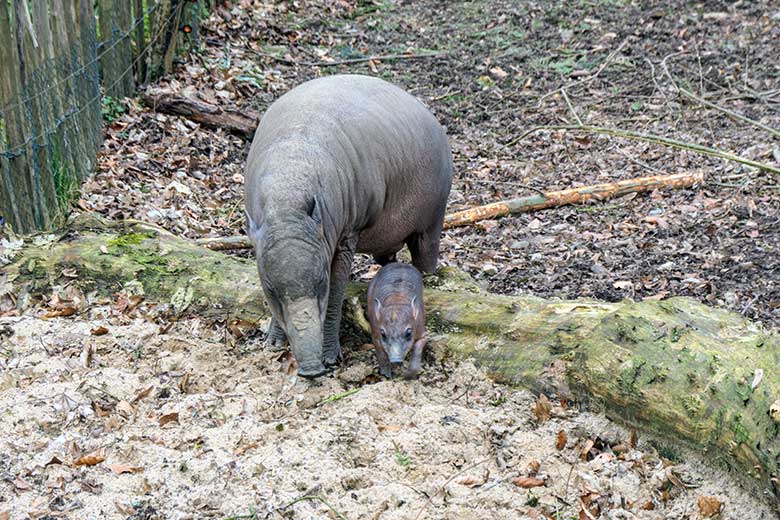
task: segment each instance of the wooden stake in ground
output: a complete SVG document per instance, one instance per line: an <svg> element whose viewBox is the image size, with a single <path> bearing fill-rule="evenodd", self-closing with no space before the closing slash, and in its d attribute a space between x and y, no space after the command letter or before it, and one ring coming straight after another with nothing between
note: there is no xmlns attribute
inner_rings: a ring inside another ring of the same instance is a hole
<svg viewBox="0 0 780 520"><path fill-rule="evenodd" d="M630 193L648 191L663 187L686 188L703 181L703 172L688 174L679 174L667 176L652 176L563 190L502 201L449 214L445 217L444 229L468 225L478 221L520 213L585 202L592 200L603 200L622 196Z"/></svg>

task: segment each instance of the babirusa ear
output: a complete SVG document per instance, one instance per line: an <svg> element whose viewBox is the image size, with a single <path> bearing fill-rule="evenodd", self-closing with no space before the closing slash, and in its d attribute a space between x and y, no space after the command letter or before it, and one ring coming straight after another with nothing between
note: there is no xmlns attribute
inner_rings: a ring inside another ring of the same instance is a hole
<svg viewBox="0 0 780 520"><path fill-rule="evenodd" d="M261 236L263 231L262 226L258 226L258 225L251 217L249 213L245 208L246 224L246 229L247 235L255 248L256 248Z"/></svg>
<svg viewBox="0 0 780 520"><path fill-rule="evenodd" d="M418 319L419 311L418 307L415 305L416 299L416 295L414 295L411 299L410 303L412 310L412 316L415 321Z"/></svg>
<svg viewBox="0 0 780 520"><path fill-rule="evenodd" d="M322 214L323 208L319 196L315 195L311 203L309 213L309 217L313 220L318 224L322 224Z"/></svg>

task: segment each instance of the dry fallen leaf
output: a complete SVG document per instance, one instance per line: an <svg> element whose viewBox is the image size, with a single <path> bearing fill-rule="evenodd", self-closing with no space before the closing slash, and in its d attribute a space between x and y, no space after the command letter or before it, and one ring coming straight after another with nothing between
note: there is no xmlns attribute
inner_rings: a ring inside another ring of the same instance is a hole
<svg viewBox="0 0 780 520"><path fill-rule="evenodd" d="M540 469L540 463L538 460L534 459L528 463L527 469L527 473L531 476L536 476L538 473Z"/></svg>
<svg viewBox="0 0 780 520"><path fill-rule="evenodd" d="M118 412L126 418L128 418L135 413L135 409L131 404L123 400L118 402L116 406L116 411Z"/></svg>
<svg viewBox="0 0 780 520"><path fill-rule="evenodd" d="M81 465L89 466L93 466L99 464L105 460L105 454L100 451L96 451L78 458L74 463L74 466L83 466Z"/></svg>
<svg viewBox="0 0 780 520"><path fill-rule="evenodd" d="M403 429L403 427L399 425L385 424L381 423L377 423L377 428L379 432L384 432L389 431L391 432L395 431L399 431Z"/></svg>
<svg viewBox="0 0 780 520"><path fill-rule="evenodd" d="M92 335L96 336L100 336L104 335L108 333L108 329L104 326L98 326L90 331Z"/></svg>
<svg viewBox="0 0 780 520"><path fill-rule="evenodd" d="M131 403L134 404L148 396L151 392L153 390L154 386L149 386L149 387L138 392L134 398Z"/></svg>
<svg viewBox="0 0 780 520"><path fill-rule="evenodd" d="M144 471L144 468L140 467L123 464L112 464L108 466L111 471L116 474L133 473L139 473Z"/></svg>
<svg viewBox="0 0 780 520"><path fill-rule="evenodd" d="M697 502L700 515L706 518L712 517L722 512L723 504L717 497L703 495L698 497Z"/></svg>
<svg viewBox="0 0 780 520"><path fill-rule="evenodd" d="M297 364L295 359L293 355L290 351L285 351L280 354L277 358L277 360L280 364L279 371L284 373L288 375L292 375L296 373L297 369Z"/></svg>
<svg viewBox="0 0 780 520"><path fill-rule="evenodd" d="M187 393L187 389L190 376L191 372L190 373L189 371L184 373L180 381L179 382L178 387L181 393L183 394Z"/></svg>
<svg viewBox="0 0 780 520"><path fill-rule="evenodd" d="M10 512L8 511L0 511L0 520L10 520Z"/></svg>
<svg viewBox="0 0 780 520"><path fill-rule="evenodd" d="M65 308L55 310L48 313L43 316L44 319L59 317L68 317L76 314L77 310L75 307L63 307Z"/></svg>
<svg viewBox="0 0 780 520"><path fill-rule="evenodd" d="M583 461L587 461L588 454L589 454L594 445L594 441L592 439L588 439L585 443L581 452L581 457Z"/></svg>
<svg viewBox="0 0 780 520"><path fill-rule="evenodd" d="M44 464L44 467L48 467L49 465L62 464L62 460L55 455L53 456L52 456L50 460Z"/></svg>
<svg viewBox="0 0 780 520"><path fill-rule="evenodd" d="M489 469L485 469L481 477L467 476L463 477L456 481L457 483L471 488L478 487L484 485L488 481L490 474Z"/></svg>
<svg viewBox="0 0 780 520"><path fill-rule="evenodd" d="M544 486L545 484L544 480L536 477L518 477L512 481L514 485L523 488L527 489L531 488Z"/></svg>
<svg viewBox="0 0 780 520"><path fill-rule="evenodd" d="M81 366L85 368L89 368L91 364L93 355L93 349L92 345L87 343L88 344L84 344L82 351L80 355L80 362Z"/></svg>
<svg viewBox="0 0 780 520"><path fill-rule="evenodd" d="M160 417L158 422L160 427L162 427L171 422L178 422L179 416L178 412L171 412L173 413L166 414Z"/></svg>
<svg viewBox="0 0 780 520"><path fill-rule="evenodd" d="M579 500L580 509L578 515L578 520L597 520L597 519L590 510L587 505L583 501L581 497Z"/></svg>
<svg viewBox="0 0 780 520"><path fill-rule="evenodd" d="M32 485L28 482L20 477L18 477L12 481L16 489L20 491L27 491L32 489Z"/></svg>
<svg viewBox="0 0 780 520"><path fill-rule="evenodd" d="M568 436L565 430L560 430L557 435L556 440L556 449L560 451L564 449L567 443L568 437Z"/></svg>
<svg viewBox="0 0 780 520"><path fill-rule="evenodd" d="M471 476L467 476L461 478L456 481L456 483L469 487L476 487L481 485L480 479L476 477Z"/></svg>
<svg viewBox="0 0 780 520"><path fill-rule="evenodd" d="M540 424L545 422L549 420L551 415L551 405L548 399L544 394L540 394L540 395L536 402L535 407L535 413L537 420Z"/></svg>
<svg viewBox="0 0 780 520"><path fill-rule="evenodd" d="M756 368L754 372L754 376L753 380L751 384L751 391L754 391L759 384L761 383L764 373L763 369L759 368Z"/></svg>
<svg viewBox="0 0 780 520"><path fill-rule="evenodd" d="M247 451L251 449L255 448L259 446L259 442L255 441L238 447L233 450L234 455L241 455Z"/></svg>

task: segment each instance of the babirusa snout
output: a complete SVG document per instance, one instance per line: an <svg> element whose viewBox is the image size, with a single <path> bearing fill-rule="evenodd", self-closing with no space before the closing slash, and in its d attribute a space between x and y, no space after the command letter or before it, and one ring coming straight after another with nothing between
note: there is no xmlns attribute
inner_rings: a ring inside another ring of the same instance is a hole
<svg viewBox="0 0 780 520"><path fill-rule="evenodd" d="M287 336L298 366L298 375L309 378L313 378L325 374L325 368L322 360L323 346L323 327L318 304L316 299L301 299L287 304Z"/></svg>

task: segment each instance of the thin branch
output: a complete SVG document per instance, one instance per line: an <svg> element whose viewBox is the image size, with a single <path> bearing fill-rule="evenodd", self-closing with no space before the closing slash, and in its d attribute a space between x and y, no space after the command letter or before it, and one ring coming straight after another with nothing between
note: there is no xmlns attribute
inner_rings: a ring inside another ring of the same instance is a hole
<svg viewBox="0 0 780 520"><path fill-rule="evenodd" d="M339 520L348 520L345 516L328 503L324 498L318 495L307 495L299 498L279 509L283 510L287 509L291 507L297 503L304 501L317 501L321 503L327 507L330 511L334 513Z"/></svg>
<svg viewBox="0 0 780 520"><path fill-rule="evenodd" d="M675 148L682 149L739 163L780 175L780 168L761 163L724 151L694 143L690 143L670 138L620 129L594 126L564 125L535 126L505 146L512 146L523 140L529 135L538 131L579 131L609 135L635 140L655 143Z"/></svg>
<svg viewBox="0 0 780 520"><path fill-rule="evenodd" d="M771 134L776 138L780 139L780 131L770 127L760 122L709 101L678 85L665 63L669 59L677 54L672 54L664 58L664 71L674 89L679 93L686 97L703 105L721 112L733 118L761 129Z"/></svg>
<svg viewBox="0 0 780 520"><path fill-rule="evenodd" d="M580 126L583 126L583 123L572 104L567 93L566 92L565 88L560 89L562 94L564 98L564 99L577 122Z"/></svg>
<svg viewBox="0 0 780 520"><path fill-rule="evenodd" d="M767 132L774 136L776 138L780 139L780 131L770 127L758 121L752 119L726 108L706 100L696 95L682 87L677 87L679 92L686 97L703 105L721 112L733 118L754 126Z"/></svg>
<svg viewBox="0 0 780 520"><path fill-rule="evenodd" d="M435 53L407 54L396 54L378 55L365 57L340 60L330 62L326 61L314 62L305 62L299 63L299 65L306 66L328 67L349 64L354 64L372 61L395 60L409 60L441 57L447 54L446 53L438 52Z"/></svg>
<svg viewBox="0 0 780 520"><path fill-rule="evenodd" d="M485 458L473 464L462 469L447 479L437 491L433 496L435 496L445 490L446 486L456 478L461 475L489 461L491 458ZM432 502L432 497L429 497L420 509L415 517L415 520L419 519L420 516L423 512Z"/></svg>
<svg viewBox="0 0 780 520"><path fill-rule="evenodd" d="M630 40L632 36L628 36L622 41L618 47L609 54L596 72L580 80L576 80L569 83L542 96L538 102L538 106L540 106L544 100L560 91L569 88L586 85L598 78L598 77L621 51Z"/></svg>

